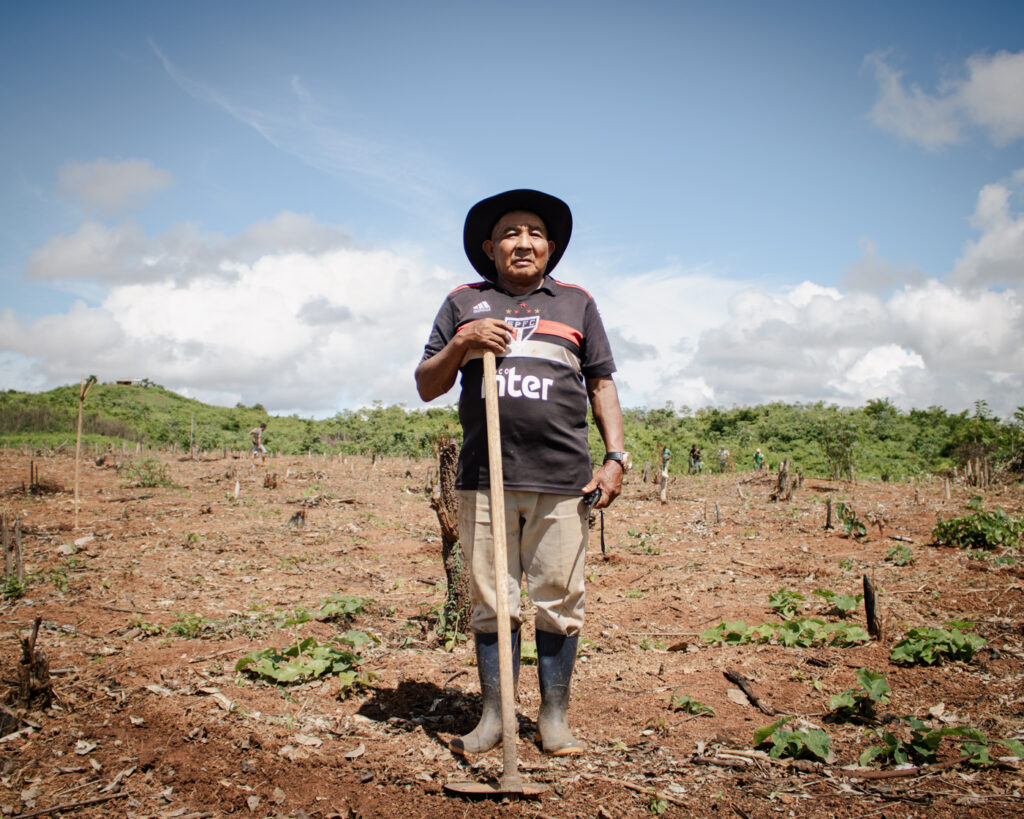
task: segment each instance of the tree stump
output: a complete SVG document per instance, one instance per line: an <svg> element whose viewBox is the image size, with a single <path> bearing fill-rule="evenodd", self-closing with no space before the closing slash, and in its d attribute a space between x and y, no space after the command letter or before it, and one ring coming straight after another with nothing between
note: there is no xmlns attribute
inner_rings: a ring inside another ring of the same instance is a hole
<svg viewBox="0 0 1024 819"><path fill-rule="evenodd" d="M454 488L458 456L458 444L454 438L443 438L434 445L439 460L438 473L438 489L431 498L431 506L437 515L441 529L442 543L442 556L447 582L447 597L444 608L446 622L455 626L461 631L468 632L470 609L469 572L459 540L458 515L458 501Z"/></svg>
<svg viewBox="0 0 1024 819"><path fill-rule="evenodd" d="M26 637L19 635L23 655L19 665L19 679L18 706L31 709L42 709L50 706L53 695L48 661L44 653L35 647L42 618L37 616L34 620L30 635Z"/></svg>
<svg viewBox="0 0 1024 819"><path fill-rule="evenodd" d="M883 632L881 621L877 609L877 603L875 590L872 582L868 576L864 574L863 581L865 612L868 631L871 636L881 641Z"/></svg>
<svg viewBox="0 0 1024 819"><path fill-rule="evenodd" d="M771 501L789 501L793 493L802 480L798 472L795 476L790 476L789 469L790 463L789 459L783 459L779 464L778 470L777 483L775 488L769 497Z"/></svg>

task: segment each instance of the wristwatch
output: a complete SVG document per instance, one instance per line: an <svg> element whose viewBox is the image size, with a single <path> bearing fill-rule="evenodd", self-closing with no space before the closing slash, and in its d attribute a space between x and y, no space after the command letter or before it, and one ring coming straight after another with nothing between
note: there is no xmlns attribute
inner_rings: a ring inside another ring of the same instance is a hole
<svg viewBox="0 0 1024 819"><path fill-rule="evenodd" d="M623 451L614 451L610 452L606 452L604 458L603 462L614 461L618 462L620 465L624 474L628 472L632 464L630 453Z"/></svg>

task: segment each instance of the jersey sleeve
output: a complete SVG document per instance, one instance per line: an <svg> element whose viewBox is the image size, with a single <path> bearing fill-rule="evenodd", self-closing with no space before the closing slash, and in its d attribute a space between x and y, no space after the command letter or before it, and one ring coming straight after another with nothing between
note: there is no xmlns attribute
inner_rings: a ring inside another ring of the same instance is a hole
<svg viewBox="0 0 1024 819"><path fill-rule="evenodd" d="M613 374L616 370L609 341L599 312L593 298L588 298L584 313L584 341L581 366L582 374L587 378L605 377Z"/></svg>
<svg viewBox="0 0 1024 819"><path fill-rule="evenodd" d="M451 298L447 298L440 308L436 316L428 341L425 346L421 362L430 359L441 351L456 333L455 305Z"/></svg>

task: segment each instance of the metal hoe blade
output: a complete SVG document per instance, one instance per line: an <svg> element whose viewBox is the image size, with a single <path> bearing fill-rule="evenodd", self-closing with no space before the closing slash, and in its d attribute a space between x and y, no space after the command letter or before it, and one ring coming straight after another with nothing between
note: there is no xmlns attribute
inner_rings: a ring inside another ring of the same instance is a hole
<svg viewBox="0 0 1024 819"><path fill-rule="evenodd" d="M450 781L443 786L445 790L454 793L472 796L512 796L535 797L541 795L549 790L549 786L545 784L521 781L510 787L503 785L504 777L499 783L470 781Z"/></svg>

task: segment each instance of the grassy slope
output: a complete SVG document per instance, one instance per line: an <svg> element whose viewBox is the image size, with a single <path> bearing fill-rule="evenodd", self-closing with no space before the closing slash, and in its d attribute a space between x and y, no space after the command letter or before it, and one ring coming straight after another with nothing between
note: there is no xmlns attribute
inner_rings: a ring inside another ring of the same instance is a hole
<svg viewBox="0 0 1024 819"><path fill-rule="evenodd" d="M639 468L648 460L657 465L661 445L673 450L672 472L686 470L689 447L696 443L702 450L706 470L719 471L717 453L722 444L729 450L732 471L751 469L753 452L760 446L772 468L785 456L807 475L825 476L831 473L825 445L829 436L846 435L859 477L902 479L951 467L973 440L998 453L1020 447L1020 429L984 415L950 414L940 408L904 413L883 399L854 410L819 404L802 405L774 404L728 409L707 408L693 413L686 409L629 410L625 411L626 444ZM86 400L83 432L90 443L143 442L152 446L173 443L186 450L193 437L202 450L249 448L248 430L262 422L267 422L266 444L271 451L293 454L307 451L426 456L439 435L461 436L456 413L450 408L414 410L377 404L357 411L344 411L324 421L270 415L260 406L216 407L155 386L100 384L91 389ZM0 446L54 446L73 442L79 385L71 385L40 393L0 392ZM591 422L591 451L597 461L603 452L603 442Z"/></svg>

